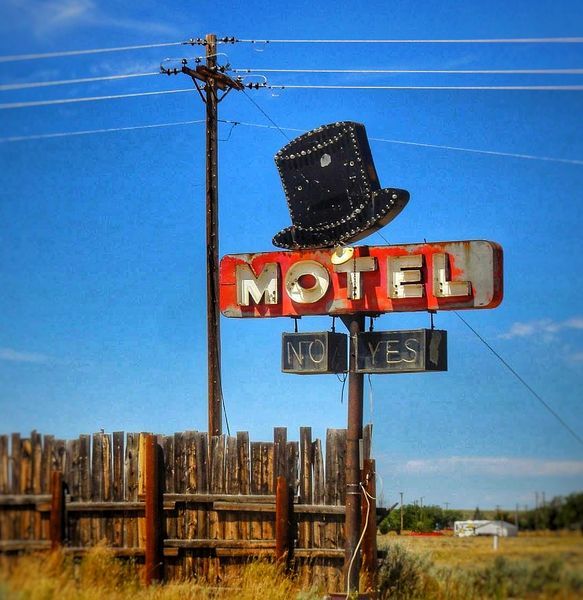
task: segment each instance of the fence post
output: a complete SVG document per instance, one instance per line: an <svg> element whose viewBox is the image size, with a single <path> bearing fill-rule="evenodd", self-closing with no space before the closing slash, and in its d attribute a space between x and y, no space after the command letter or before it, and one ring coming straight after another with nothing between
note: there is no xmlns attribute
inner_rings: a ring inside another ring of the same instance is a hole
<svg viewBox="0 0 583 600"><path fill-rule="evenodd" d="M368 512L368 521L362 544L362 572L364 588L365 593L374 593L376 589L377 553L377 547L376 504L375 461L371 459L365 459L362 475L366 496L363 492L363 498L361 503L362 513L362 522L364 526Z"/></svg>
<svg viewBox="0 0 583 600"><path fill-rule="evenodd" d="M155 581L162 581L163 577L163 492L160 474L160 449L155 435L147 434L145 442L145 551L145 565L144 578L147 586Z"/></svg>
<svg viewBox="0 0 583 600"><path fill-rule="evenodd" d="M289 490L286 478L282 476L277 476L276 499L276 512L275 535L275 557L278 562L282 562L286 561L289 554Z"/></svg>
<svg viewBox="0 0 583 600"><path fill-rule="evenodd" d="M55 550L62 547L65 537L65 497L63 479L63 475L61 471L54 470L51 475L51 507L49 525L51 549Z"/></svg>

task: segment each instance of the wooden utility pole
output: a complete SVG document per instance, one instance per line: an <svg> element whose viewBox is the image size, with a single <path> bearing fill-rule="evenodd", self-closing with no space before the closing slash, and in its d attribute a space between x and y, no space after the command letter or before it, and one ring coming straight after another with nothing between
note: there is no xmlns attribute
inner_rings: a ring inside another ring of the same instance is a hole
<svg viewBox="0 0 583 600"><path fill-rule="evenodd" d="M218 69L216 57L216 34L207 34L205 38L206 54L206 65L198 65L194 70L184 64L181 71L191 77L206 107L206 257L207 279L207 348L208 370L208 436L222 435L222 395L221 372L220 331L220 318L218 304L219 227L218 216L218 104L231 89L244 90L242 83L229 77ZM200 87L198 82L204 82L204 88ZM218 96L219 90L223 92L222 97Z"/></svg>
<svg viewBox="0 0 583 600"><path fill-rule="evenodd" d="M215 80L208 76L205 87L206 93L206 235L207 257L207 331L208 385L208 427L209 437L222 434L222 393L220 365L220 320L218 308L218 273L219 251L218 228L218 114L218 101ZM216 36L209 33L206 37L206 67L212 72L216 67Z"/></svg>
<svg viewBox="0 0 583 600"><path fill-rule="evenodd" d="M400 495L400 527L399 534L402 534L403 528L403 493L401 490Z"/></svg>

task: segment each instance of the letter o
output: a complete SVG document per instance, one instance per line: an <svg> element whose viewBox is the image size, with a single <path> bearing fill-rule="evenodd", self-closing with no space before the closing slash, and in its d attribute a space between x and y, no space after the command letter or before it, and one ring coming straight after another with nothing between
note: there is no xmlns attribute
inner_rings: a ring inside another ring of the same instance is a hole
<svg viewBox="0 0 583 600"><path fill-rule="evenodd" d="M329 285L329 275L326 269L319 262L310 260L299 261L290 267L285 276L285 288L288 295L292 301L302 304L314 303L321 299L327 292ZM315 279L315 285L307 289L299 283L300 278L304 275L312 275Z"/></svg>

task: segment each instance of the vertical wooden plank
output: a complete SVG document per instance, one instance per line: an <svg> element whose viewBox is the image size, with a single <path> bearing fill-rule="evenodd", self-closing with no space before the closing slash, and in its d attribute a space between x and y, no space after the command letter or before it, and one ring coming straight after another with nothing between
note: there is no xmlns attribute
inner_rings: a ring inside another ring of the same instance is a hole
<svg viewBox="0 0 583 600"><path fill-rule="evenodd" d="M8 464L9 466L9 458L8 435L0 435L0 494L8 494L10 486ZM0 540L9 540L12 535L10 522L11 520L11 514L7 507L2 507L0 510Z"/></svg>
<svg viewBox="0 0 583 600"><path fill-rule="evenodd" d="M12 494L21 494L22 464L22 442L20 434L14 432L11 436L11 464ZM11 513L13 524L13 539L23 539L23 515L21 510L13 510Z"/></svg>
<svg viewBox="0 0 583 600"><path fill-rule="evenodd" d="M370 423L363 426L363 460L371 459L372 437L373 429L373 425L374 424Z"/></svg>
<svg viewBox="0 0 583 600"><path fill-rule="evenodd" d="M248 432L237 432L237 456L239 479L239 494L250 494L251 488L250 454L249 441L249 436ZM245 540L250 539L250 520L248 515L240 514L239 521L239 539Z"/></svg>
<svg viewBox="0 0 583 600"><path fill-rule="evenodd" d="M20 434L14 432L11 436L11 494L20 494L21 487L20 485L21 463L21 443Z"/></svg>
<svg viewBox="0 0 583 600"><path fill-rule="evenodd" d="M365 459L362 477L365 492L362 498L362 514L361 521L363 529L366 524L366 530L362 542L362 559L361 576L363 581L364 593L372 593L376 588L377 555L376 524L376 502L375 461L370 459Z"/></svg>
<svg viewBox="0 0 583 600"><path fill-rule="evenodd" d="M317 505L325 505L325 485L324 464L322 452L321 440L317 439L312 443L313 466L313 502ZM316 517L314 524L314 532L313 547L320 548L326 547L323 542L325 538L326 518L323 514Z"/></svg>
<svg viewBox="0 0 583 600"><path fill-rule="evenodd" d="M62 547L65 537L65 501L63 475L61 471L56 470L52 472L50 488L51 493L50 532L51 549L53 550Z"/></svg>
<svg viewBox="0 0 583 600"><path fill-rule="evenodd" d="M124 492L124 431L113 432L112 461L112 469L111 500L117 502L123 502ZM120 511L113 514L111 521L111 542L114 547L123 547L123 532L124 528L123 517L123 512L120 506Z"/></svg>
<svg viewBox="0 0 583 600"><path fill-rule="evenodd" d="M250 484L251 494L262 494L261 480L262 466L261 454L262 446L261 442L250 442L251 468L251 479ZM262 534L261 519L259 514L251 513L250 518L250 533L251 539L262 539Z"/></svg>
<svg viewBox="0 0 583 600"><path fill-rule="evenodd" d="M182 445L181 447L183 459L182 467L183 473L183 481L185 488L185 493L194 493L197 491L196 470L196 456L195 431L185 431L182 436ZM191 502L186 502L184 512L184 535L185 539L195 539L197 532L198 511L196 505ZM189 550L184 553L184 577L189 578L196 577L197 565L193 555L193 551Z"/></svg>
<svg viewBox="0 0 583 600"><path fill-rule="evenodd" d="M226 435L212 436L209 455L210 461L210 492L214 494L224 493L225 479L225 451ZM209 514L209 539L222 539L224 536L224 524L218 512L210 509ZM214 582L218 582L221 577L220 564L218 559L214 558L209 561L209 581Z"/></svg>
<svg viewBox="0 0 583 600"><path fill-rule="evenodd" d="M175 493L174 484L174 436L163 436L162 444L164 455L164 477L165 481L164 490L167 493ZM166 537L171 538L176 538L176 524L177 512L175 508L174 510L166 512ZM167 576L170 578L173 573L169 569Z"/></svg>
<svg viewBox="0 0 583 600"><path fill-rule="evenodd" d="M66 443L61 440L66 448L67 457L66 466L66 470L64 474L64 481L67 487L72 501L79 501L81 497L80 470L79 466L80 462L79 456L80 448L80 443L78 438L73 440L68 440ZM75 513L66 514L68 537L68 542L73 546L77 547L81 545L80 539L79 518L79 513ZM57 441L55 441L55 447L53 459L56 467L58 459Z"/></svg>
<svg viewBox="0 0 583 600"><path fill-rule="evenodd" d="M228 494L240 494L237 436L228 436L226 442L225 467L225 492ZM244 513L235 511L225 511L222 515L224 522L224 539L229 540L235 540L239 539L239 521L245 519L246 515ZM237 567L235 561L228 559L221 559L221 571L224 575L226 581L232 580L237 573Z"/></svg>
<svg viewBox="0 0 583 600"><path fill-rule="evenodd" d="M141 432L138 438L138 497L140 498L144 497L145 491L145 455L146 437L149 433ZM138 538L138 547L145 548L145 517L139 514L137 518Z"/></svg>
<svg viewBox="0 0 583 600"><path fill-rule="evenodd" d="M40 494L42 490L42 437L37 431L31 431L31 492L34 494ZM39 540L42 539L42 525L41 514L34 509L30 509L31 527L31 539Z"/></svg>
<svg viewBox="0 0 583 600"><path fill-rule="evenodd" d="M20 494L32 494L32 444L30 438L21 439L20 482ZM26 508L19 511L21 519L21 539L28 540L33 538L33 521L31 512Z"/></svg>
<svg viewBox="0 0 583 600"><path fill-rule="evenodd" d="M271 441L270 443L265 442L261 446L262 450L261 454L262 458L262 494L275 494L274 479L274 445ZM267 540L274 540L275 536L275 522L273 513L261 513L262 529L262 539Z"/></svg>
<svg viewBox="0 0 583 600"><path fill-rule="evenodd" d="M196 462L196 488L199 493L207 493L209 490L209 455L208 436L206 432L195 432ZM209 518L207 510L208 504L199 504L197 508L197 538L204 539L208 537ZM199 557L196 562L196 566L197 574L204 579L208 579L210 562L208 551L204 555Z"/></svg>
<svg viewBox="0 0 583 600"><path fill-rule="evenodd" d="M8 494L10 489L9 480L9 472L8 470L9 460L8 435L0 435L0 494Z"/></svg>
<svg viewBox="0 0 583 600"><path fill-rule="evenodd" d="M287 429L284 427L274 427L274 491L277 486L277 478L280 476L286 477L287 469Z"/></svg>
<svg viewBox="0 0 583 600"><path fill-rule="evenodd" d="M92 499L91 459L91 436L84 434L79 436L79 457L78 461L80 489L81 501L88 501ZM78 513L79 543L82 546L88 546L92 544L91 515L87 512Z"/></svg>
<svg viewBox="0 0 583 600"><path fill-rule="evenodd" d="M137 501L138 493L138 444L139 434L135 433L127 433L126 438L125 460L124 499L128 502L133 502ZM137 520L135 513L127 512L124 515L124 547L133 547L137 546Z"/></svg>
<svg viewBox="0 0 583 600"><path fill-rule="evenodd" d="M41 489L43 494L47 494L50 493L52 482L53 460L53 456L54 436L50 435L44 435L43 440L41 463Z"/></svg>
<svg viewBox="0 0 583 600"><path fill-rule="evenodd" d="M53 454L54 436L50 435L44 435L43 439L41 459L41 482L40 480L41 493L46 494L51 493L52 485L52 464ZM41 540L50 539L50 519L47 513L37 515L41 521Z"/></svg>
<svg viewBox="0 0 583 600"><path fill-rule="evenodd" d="M103 474L103 500L109 503L112 499L112 439L111 434L103 434L102 454ZM109 546L113 543L113 525L112 514L107 512L102 519L102 537Z"/></svg>
<svg viewBox="0 0 583 600"><path fill-rule="evenodd" d="M299 442L295 441L291 441L287 443L287 465L286 476L292 499L299 493L299 470L298 466L299 454Z"/></svg>
<svg viewBox="0 0 583 600"><path fill-rule="evenodd" d="M94 433L92 441L91 470L91 497L94 502L99 502L104 500L104 475L103 452L104 434L100 433ZM102 512L93 512L91 519L92 545L98 544L102 539L104 532L104 528L102 520Z"/></svg>
<svg viewBox="0 0 583 600"><path fill-rule="evenodd" d="M312 504L312 432L310 427L300 427L300 503L305 504ZM313 533L313 529L310 516L306 515L301 515L301 520L299 524L299 547L308 548L312 547Z"/></svg>
<svg viewBox="0 0 583 600"><path fill-rule="evenodd" d="M62 439L55 439L53 442L52 469L55 470L59 470L64 473L65 482L71 468L69 464L70 458L67 453L67 442Z"/></svg>

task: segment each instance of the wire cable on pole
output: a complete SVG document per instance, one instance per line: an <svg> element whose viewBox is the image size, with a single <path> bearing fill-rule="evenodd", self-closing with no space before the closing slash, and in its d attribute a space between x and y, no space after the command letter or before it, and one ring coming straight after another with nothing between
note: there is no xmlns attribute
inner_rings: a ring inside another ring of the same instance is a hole
<svg viewBox="0 0 583 600"><path fill-rule="evenodd" d="M67 104L85 102L132 98L150 96L185 93L191 93L195 91L192 87L187 89L169 90L112 95L61 99L21 102L6 103L0 104L0 110L6 110L22 108Z"/></svg>
<svg viewBox="0 0 583 600"><path fill-rule="evenodd" d="M88 130L42 134L36 134L20 136L12 136L0 138L0 143L11 143L56 138L63 138L72 136L96 134L113 132L176 126L189 125L204 122L200 120L189 120L156 124ZM574 165L583 165L583 160L568 159L495 151L468 148L434 144L370 137L369 140L373 141L449 150L454 151L523 159L560 163ZM303 133L307 130L300 128L284 127L224 119L218 119L221 123L240 125L248 127ZM376 232L387 244L391 244L381 232Z"/></svg>
<svg viewBox="0 0 583 600"><path fill-rule="evenodd" d="M6 55L0 56L0 63L9 62L66 57L125 51L183 45L186 42L175 42L135 45L131 46L111 47L81 50L61 51L41 53L37 53L14 55Z"/></svg>
<svg viewBox="0 0 583 600"><path fill-rule="evenodd" d="M0 143L9 143L27 141L31 141L79 136L125 131L129 131L149 129L154 129L166 127L179 126L204 123L206 120L194 120L154 124L133 126L108 128L89 130L73 131L21 136L15 136L0 138Z"/></svg>
<svg viewBox="0 0 583 600"><path fill-rule="evenodd" d="M266 113L264 109L249 96L244 89L242 91L244 95L270 122L286 139L286 140L290 141L290 139L287 135L271 117Z"/></svg>
<svg viewBox="0 0 583 600"><path fill-rule="evenodd" d="M235 39L234 42L247 43L259 43L263 44L276 43L292 43L325 44L327 43L338 44L450 44L542 44L583 43L583 37L545 37L541 38L491 38L487 39L483 38L457 39L270 39Z"/></svg>
<svg viewBox="0 0 583 600"><path fill-rule="evenodd" d="M264 86L268 89L319 89L342 90L454 90L477 91L583 91L583 85L486 85L464 86L455 85L447 86L430 86L412 85L408 86L386 85L348 85L294 84L271 84Z"/></svg>
<svg viewBox="0 0 583 600"><path fill-rule="evenodd" d="M261 68L232 68L231 71L235 73L300 73L307 74L311 73L320 74L324 74L328 73L333 74L504 74L513 75L534 74L541 75L570 74L574 75L579 74L583 74L583 69L575 68L543 69L429 69L277 69L269 68L265 69Z"/></svg>
<svg viewBox="0 0 583 600"><path fill-rule="evenodd" d="M454 311L455 314L490 351L512 374L544 407L583 447L583 438L571 428L567 422L535 391L513 367L486 341L461 315L458 311Z"/></svg>
<svg viewBox="0 0 583 600"><path fill-rule="evenodd" d="M0 84L0 91L7 91L45 87L98 82L114 80L121 80L131 78L143 77L157 75L161 75L160 71L155 72L139 73L114 75L72 79L66 80L57 80L42 82L28 82L7 84Z"/></svg>

